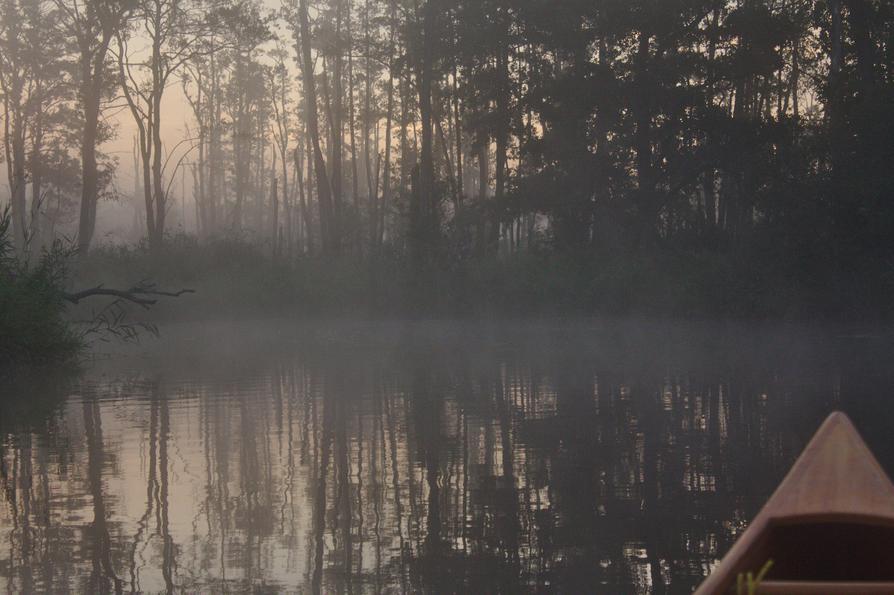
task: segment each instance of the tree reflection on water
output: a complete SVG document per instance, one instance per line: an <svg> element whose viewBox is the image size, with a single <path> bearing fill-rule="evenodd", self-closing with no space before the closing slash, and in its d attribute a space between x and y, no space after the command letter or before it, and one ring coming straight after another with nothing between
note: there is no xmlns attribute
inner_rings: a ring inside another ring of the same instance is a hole
<svg viewBox="0 0 894 595"><path fill-rule="evenodd" d="M80 380L58 385L52 405L4 413L0 426L0 574L9 592L239 591L341 593L422 592L689 592L766 498L820 420L831 409L843 407L855 415L874 448L883 442L885 417L871 396L894 386L883 361L818 347L814 340L755 335L753 342L728 344L689 335L646 341L615 334L587 341L560 333L532 339L441 339L411 334L385 349L346 345L278 350L272 358L240 354L237 366L159 367L152 372L87 372ZM890 449L877 452L885 465L894 463Z"/></svg>

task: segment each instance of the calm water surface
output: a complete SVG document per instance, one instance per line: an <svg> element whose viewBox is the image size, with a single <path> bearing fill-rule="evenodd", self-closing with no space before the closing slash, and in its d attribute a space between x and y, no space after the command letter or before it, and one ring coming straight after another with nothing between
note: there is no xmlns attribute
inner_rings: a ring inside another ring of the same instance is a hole
<svg viewBox="0 0 894 595"><path fill-rule="evenodd" d="M4 385L0 408L0 592L513 593L689 593L729 546L774 487L824 416L839 407L850 413L887 469L894 470L894 443L888 438L894 417L894 359L890 341L873 336L801 328L583 322L495 327L444 323L183 325L166 328L161 340L98 359L73 378L40 377Z"/></svg>

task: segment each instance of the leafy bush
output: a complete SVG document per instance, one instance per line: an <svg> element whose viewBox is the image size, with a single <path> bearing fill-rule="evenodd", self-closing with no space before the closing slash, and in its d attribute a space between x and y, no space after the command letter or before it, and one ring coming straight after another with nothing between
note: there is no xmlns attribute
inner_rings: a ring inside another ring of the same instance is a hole
<svg viewBox="0 0 894 595"><path fill-rule="evenodd" d="M64 318L65 306L63 288L66 274L66 262L70 253L58 244L43 252L33 265L17 258L10 237L10 218L8 210L0 216L0 368L5 368L14 363L39 364L57 362L72 359L80 350L82 343L78 335Z"/></svg>

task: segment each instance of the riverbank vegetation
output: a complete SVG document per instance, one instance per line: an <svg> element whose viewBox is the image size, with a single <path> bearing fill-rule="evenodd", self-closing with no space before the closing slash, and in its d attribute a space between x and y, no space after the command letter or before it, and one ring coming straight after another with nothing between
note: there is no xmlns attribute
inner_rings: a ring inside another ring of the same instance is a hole
<svg viewBox="0 0 894 595"><path fill-rule="evenodd" d="M147 245L99 247L77 263L75 270L82 283L121 286L149 277L164 286L195 288L197 293L186 300L159 305L154 313L163 318L208 318L232 316L349 317L534 317L637 316L701 318L768 318L800 320L832 317L833 307L822 286L829 278L798 269L798 263L787 260L761 262L754 257L737 262L716 252L673 249L651 251L559 252L547 249L468 259L447 258L441 266L421 272L402 251L384 251L368 258L305 256L294 258L272 258L263 248L243 240L223 238L200 242L189 236L170 238L160 250L151 250Z"/></svg>
<svg viewBox="0 0 894 595"><path fill-rule="evenodd" d="M10 240L11 218L8 209L0 214L0 375L14 365L26 367L72 363L91 341L115 338L126 341L136 341L143 332L158 334L152 321L129 319L128 305L135 305L148 309L157 303L159 297L179 297L194 290L184 289L174 292L160 290L154 283L142 281L121 290L101 284L76 291L68 291L72 283L71 267L76 261L77 250L58 241L31 258L17 256ZM72 308L97 297L106 300L98 307L77 310L82 316L73 315Z"/></svg>
<svg viewBox="0 0 894 595"><path fill-rule="evenodd" d="M10 217L0 215L0 368L11 362L31 364L54 363L71 359L77 354L82 345L80 338L65 317L65 302L62 291L65 275L66 255L58 250L49 250L32 266L17 259L9 239Z"/></svg>

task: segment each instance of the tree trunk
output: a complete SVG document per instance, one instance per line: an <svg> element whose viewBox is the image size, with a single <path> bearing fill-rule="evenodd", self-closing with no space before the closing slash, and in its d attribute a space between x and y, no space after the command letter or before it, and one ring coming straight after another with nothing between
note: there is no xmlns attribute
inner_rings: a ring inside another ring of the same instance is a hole
<svg viewBox="0 0 894 595"><path fill-rule="evenodd" d="M152 134L152 184L154 196L155 218L155 224L154 229L149 239L150 248L154 250L161 249L164 235L166 212L167 214L165 190L163 184L162 158L163 150L161 132L161 93L160 86L164 84L159 80L159 90L155 93L154 104L154 117L150 123Z"/></svg>
<svg viewBox="0 0 894 595"><path fill-rule="evenodd" d="M402 66L398 76L399 80L400 117L400 126L400 191L404 191L407 187L411 172L409 150L409 135L408 131L409 121L409 108L410 96L409 83L408 79L410 75L408 67ZM402 45L399 54L402 55L405 49Z"/></svg>
<svg viewBox="0 0 894 595"><path fill-rule="evenodd" d="M244 94L240 93L236 99L237 105L233 128L233 152L235 180L235 201L232 220L232 226L237 231L241 231L243 223L246 179L250 167L249 158L244 147L244 140L247 133L244 129L245 125L244 106ZM238 77L241 73L241 69L237 69Z"/></svg>
<svg viewBox="0 0 894 595"><path fill-rule="evenodd" d="M497 122L495 140L496 147L495 164L495 203L491 223L490 236L488 240L488 251L496 254L499 250L501 219L500 212L505 194L508 137L509 133L509 117L508 60L505 44L500 44L497 54L497 80L496 100Z"/></svg>
<svg viewBox="0 0 894 595"><path fill-rule="evenodd" d="M489 194L489 149L490 139L486 134L482 134L483 138L479 139L478 154L477 158L478 164L478 207L486 214L488 192ZM478 227L477 238L478 242L477 251L481 256L487 254L488 241L486 216L483 215L478 218Z"/></svg>
<svg viewBox="0 0 894 595"><path fill-rule="evenodd" d="M829 102L826 109L830 136L830 159L831 163L830 194L834 233L833 251L837 276L837 292L840 296L846 290L842 274L849 260L847 248L847 239L851 223L851 210L845 187L844 164L846 135L843 110L844 106L841 73L843 62L843 27L840 0L829 0L829 9L831 13L830 43L831 49L829 75L827 83Z"/></svg>
<svg viewBox="0 0 894 595"><path fill-rule="evenodd" d="M375 212L378 192L378 184L374 185L370 151L371 105L372 83L372 74L370 62L371 45L369 16L370 2L366 0L364 18L365 58L365 87L362 123L363 129L363 142L364 164L367 192L368 213L370 224L370 239L375 235L377 213Z"/></svg>
<svg viewBox="0 0 894 595"><path fill-rule="evenodd" d="M432 247L437 230L436 209L434 190L433 138L432 123L432 99L431 95L434 24L434 5L432 0L427 0L423 7L422 57L418 67L418 87L421 128L421 145L418 180L418 187L414 189L414 197L417 202L414 238L417 264L429 264L432 256Z"/></svg>
<svg viewBox="0 0 894 595"><path fill-rule="evenodd" d="M279 230L279 202L277 190L277 179L275 173L275 166L271 173L271 191L272 213L272 231L273 235L272 242L272 253L275 260L279 255L279 239L280 235Z"/></svg>
<svg viewBox="0 0 894 595"><path fill-rule="evenodd" d="M397 0L392 0L391 7L391 15L389 63L388 69L389 73L386 104L385 145L384 166L382 188L382 196L381 205L377 206L376 242L380 247L384 241L386 234L385 226L391 190L391 153L394 106L394 69L395 39L398 27L397 14Z"/></svg>
<svg viewBox="0 0 894 595"><path fill-rule="evenodd" d="M220 127L221 115L221 108L219 78L217 72L218 67L214 52L209 59L211 66L211 94L209 98L210 113L209 122L209 154L208 173L209 177L208 192L210 232L217 232L220 225L220 211L219 206L222 199L220 195L222 186L219 182L221 170L221 131Z"/></svg>
<svg viewBox="0 0 894 595"><path fill-rule="evenodd" d="M298 184L299 200L299 206L301 218L304 225L307 248L307 252L312 252L313 246L313 231L304 182L304 174L302 170L302 157L299 148L296 148L294 152L294 159L296 171L296 183Z"/></svg>
<svg viewBox="0 0 894 595"><path fill-rule="evenodd" d="M312 146L313 154L313 165L317 183L317 193L320 216L322 246L323 252L332 252L334 247L331 236L331 204L332 196L327 174L325 161L320 146L319 129L316 94L311 51L307 6L307 0L299 0L299 5L301 64L304 85L306 126L309 140Z"/></svg>
<svg viewBox="0 0 894 595"><path fill-rule="evenodd" d="M348 104L349 134L351 161L352 202L355 212L355 216L359 216L359 190L356 142L356 123L354 99L355 91L355 85L353 61L353 33L351 15L352 1L345 2L346 18L348 67L347 68L348 85L347 100Z"/></svg>
<svg viewBox="0 0 894 595"><path fill-rule="evenodd" d="M292 197L290 193L290 187L288 175L288 147L284 145L281 151L282 164L281 168L282 180L283 214L285 221L285 235L286 239L285 243L286 255L292 255L294 240L293 210Z"/></svg>
<svg viewBox="0 0 894 595"><path fill-rule="evenodd" d="M42 140L43 136L42 125L38 123L33 134L30 164L31 168L32 199L31 201L29 222L30 228L29 239L32 253L39 252L42 245L40 213L42 198L43 165L42 158Z"/></svg>
<svg viewBox="0 0 894 595"><path fill-rule="evenodd" d="M96 149L99 123L100 103L101 74L93 75L92 68L89 64L85 72L81 71L84 78L82 86L82 100L84 107L84 126L81 143L82 181L81 200L78 233L78 249L83 254L87 253L91 244L95 228L98 194L98 172L96 156Z"/></svg>
<svg viewBox="0 0 894 595"><path fill-rule="evenodd" d="M793 116L796 121L800 119L800 104L799 100L800 84L800 47L801 39L799 32L794 41L792 56L791 81L791 91L793 112Z"/></svg>
<svg viewBox="0 0 894 595"><path fill-rule="evenodd" d="M454 65L453 72L453 114L454 118L456 163L457 179L457 186L458 202L461 204L463 200L464 190L463 153L463 145L462 141L463 137L458 82L458 71L455 63Z"/></svg>
<svg viewBox="0 0 894 595"><path fill-rule="evenodd" d="M26 157L24 120L21 108L17 105L13 123L11 156L12 160L11 166L12 176L10 181L11 185L12 228L15 248L21 253L25 250L28 238L27 203L27 186L25 162Z"/></svg>
<svg viewBox="0 0 894 595"><path fill-rule="evenodd" d="M649 104L651 90L648 80L648 68L650 56L650 35L646 32L640 32L636 60L635 90L632 100L636 125L634 136L634 150L636 154L636 162L638 186L638 211L641 240L654 233L655 199L655 181L652 160L651 135L651 112Z"/></svg>
<svg viewBox="0 0 894 595"><path fill-rule="evenodd" d="M341 47L337 47L334 61L333 86L333 106L332 110L333 120L331 128L332 158L332 191L334 212L333 225L333 247L336 252L342 251L344 215L344 210L342 190L343 184L343 123L344 105L343 72L343 59L341 51ZM342 22L345 0L338 0L336 12L336 38L340 40L342 29Z"/></svg>

